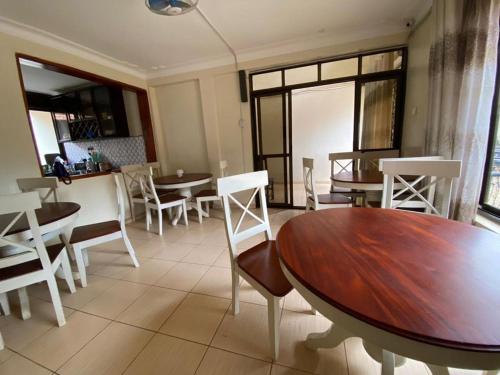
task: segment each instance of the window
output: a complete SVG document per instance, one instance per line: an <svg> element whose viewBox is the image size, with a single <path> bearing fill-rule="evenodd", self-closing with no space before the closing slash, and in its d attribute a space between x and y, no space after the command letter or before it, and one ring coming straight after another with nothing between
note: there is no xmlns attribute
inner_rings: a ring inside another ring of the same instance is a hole
<svg viewBox="0 0 500 375"><path fill-rule="evenodd" d="M496 216L500 217L500 133L499 129L500 117L500 96L499 98L500 75L497 69L496 87L492 111L490 132L487 155L480 205L483 210Z"/></svg>

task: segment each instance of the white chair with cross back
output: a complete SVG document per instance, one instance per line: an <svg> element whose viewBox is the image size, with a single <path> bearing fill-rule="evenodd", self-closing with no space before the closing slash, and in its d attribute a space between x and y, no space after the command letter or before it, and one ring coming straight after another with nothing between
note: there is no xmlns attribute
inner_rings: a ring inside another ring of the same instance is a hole
<svg viewBox="0 0 500 375"><path fill-rule="evenodd" d="M17 181L18 186L21 191L24 192L38 191L40 195L41 202L44 203L48 201L51 197L54 202L58 202L58 197L57 193L58 185L58 177L36 177L34 178L18 178ZM45 195L42 194L44 190L46 190Z"/></svg>
<svg viewBox="0 0 500 375"><path fill-rule="evenodd" d="M384 185L381 208L424 208L426 214L435 214L443 217L448 218L450 205L453 180L460 177L461 173L461 160L445 160L441 157L418 157L416 158L381 159L379 163L379 169L384 173ZM442 190L442 195L441 210L435 207L434 201L435 195L436 184L441 184ZM395 192L394 187L395 183L401 184L403 188ZM408 180L408 176L412 176L412 180Z"/></svg>
<svg viewBox="0 0 500 375"><path fill-rule="evenodd" d="M10 214L11 218L6 226L1 229L0 236L0 247L2 254L0 261L0 304L5 315L10 314L6 293L12 290L18 290L22 315L22 319L27 319L31 316L26 286L45 281L47 282L50 294L59 326L63 326L66 322L57 284L54 274L60 266L71 293L76 292L67 251L63 243L46 246L42 238L35 210L41 207L40 198L36 192L15 194L0 196L0 215ZM27 220L31 233L32 241L20 241L16 239L15 235L7 236L8 231L20 220Z"/></svg>
<svg viewBox="0 0 500 375"><path fill-rule="evenodd" d="M146 228L149 232L151 222L152 224L151 210L156 210L158 215L158 221L159 235L163 235L163 217L162 210L166 209L171 212L171 209L176 208L179 210L178 216L183 215L184 223L188 227L187 208L186 202L187 198L178 194L174 193L159 195L154 185L153 178L151 170L143 171L137 174L142 194L145 198L146 202Z"/></svg>
<svg viewBox="0 0 500 375"><path fill-rule="evenodd" d="M85 267L89 265L87 248L122 238L132 262L135 267L139 267L139 263L136 257L135 252L131 244L126 231L125 222L125 213L123 195L119 179L119 174L114 174L114 178L118 205L118 214L117 220L113 220L75 227L73 230L70 241L69 241L73 248L78 271L80 275L81 286L86 288L87 284L86 271Z"/></svg>
<svg viewBox="0 0 500 375"><path fill-rule="evenodd" d="M226 233L228 241L232 274L232 311L235 315L239 313L239 288L240 276L250 284L267 299L268 311L268 324L272 357L276 360L279 350L279 322L280 312L279 301L292 290L292 286L285 277L280 267L275 241L271 240L272 236L267 210L265 188L268 183L268 171L260 171L221 178L217 180L217 194L222 197L224 212ZM267 240L239 254L237 247L239 243L249 238L264 233ZM251 194L247 202L243 205L234 195L248 190ZM257 194L261 203L260 216L251 211L251 207ZM236 223L234 225L231 207L231 203L243 210ZM256 225L248 228L243 221L247 215L257 221Z"/></svg>
<svg viewBox="0 0 500 375"><path fill-rule="evenodd" d="M353 207L353 199L341 193L334 193L318 194L316 186L314 171L314 159L310 158L303 158L303 174L306 199L306 211L313 210L317 210L330 208Z"/></svg>
<svg viewBox="0 0 500 375"><path fill-rule="evenodd" d="M202 223L202 217L209 217L210 208L209 206L209 202L220 201L220 197L217 194L216 189L208 189L206 190L202 190L196 194L194 196L196 203L197 207L198 217L199 223ZM227 167L227 160L223 160L219 162L220 170L220 177L225 177L225 170ZM203 211L202 203L205 202L205 208Z"/></svg>

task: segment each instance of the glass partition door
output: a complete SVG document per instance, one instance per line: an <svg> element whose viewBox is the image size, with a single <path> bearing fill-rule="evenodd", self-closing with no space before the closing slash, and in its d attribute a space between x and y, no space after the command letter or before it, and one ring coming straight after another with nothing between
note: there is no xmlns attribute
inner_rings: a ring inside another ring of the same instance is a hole
<svg viewBox="0 0 500 375"><path fill-rule="evenodd" d="M291 176L291 137L290 114L290 94L288 91L279 93L267 95L261 95L253 97L252 106L255 126L254 129L254 157L255 170L267 170L269 177L269 184L266 190L267 201L271 207L293 207L293 188Z"/></svg>

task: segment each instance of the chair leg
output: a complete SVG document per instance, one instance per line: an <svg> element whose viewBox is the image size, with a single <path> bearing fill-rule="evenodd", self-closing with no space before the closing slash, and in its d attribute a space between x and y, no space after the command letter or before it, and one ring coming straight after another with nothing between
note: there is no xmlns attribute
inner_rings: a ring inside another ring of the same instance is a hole
<svg viewBox="0 0 500 375"><path fill-rule="evenodd" d="M29 319L31 316L30 306L29 299L26 287L24 287L17 290L20 304L21 312L22 319L25 320Z"/></svg>
<svg viewBox="0 0 500 375"><path fill-rule="evenodd" d="M186 226L190 225L188 224L187 207L185 199L182 204L183 217L185 226Z"/></svg>
<svg viewBox="0 0 500 375"><path fill-rule="evenodd" d="M202 211L202 204L200 200L198 199L196 200L198 216L198 220L201 225L202 222L202 216L203 218Z"/></svg>
<svg viewBox="0 0 500 375"><path fill-rule="evenodd" d="M209 217L210 211L210 203L208 200L205 204L205 206L207 217Z"/></svg>
<svg viewBox="0 0 500 375"><path fill-rule="evenodd" d="M311 310L311 314L314 315L318 314L317 313L317 311L311 304L310 306Z"/></svg>
<svg viewBox="0 0 500 375"><path fill-rule="evenodd" d="M130 209L132 221L135 222L136 220L135 206L135 202L131 201L130 202Z"/></svg>
<svg viewBox="0 0 500 375"><path fill-rule="evenodd" d="M73 246L77 267L80 277L80 281L81 287L86 287L87 285L86 271L85 264L83 257L83 249L77 244Z"/></svg>
<svg viewBox="0 0 500 375"><path fill-rule="evenodd" d="M277 359L279 351L279 332L280 310L279 304L280 298L278 297L272 297L268 299L268 325L270 342L271 352L273 360Z"/></svg>
<svg viewBox="0 0 500 375"><path fill-rule="evenodd" d="M148 207L146 207L146 230L149 231L150 229L150 225L152 220L151 217L151 209Z"/></svg>
<svg viewBox="0 0 500 375"><path fill-rule="evenodd" d="M158 219L159 235L161 236L163 232L162 228L163 226L162 209L158 209Z"/></svg>
<svg viewBox="0 0 500 375"><path fill-rule="evenodd" d="M3 338L0 332L0 350L3 350L5 346Z"/></svg>
<svg viewBox="0 0 500 375"><path fill-rule="evenodd" d="M128 252L130 256L135 267L139 267L139 264L134 250L126 233L124 232L122 232L123 239Z"/></svg>
<svg viewBox="0 0 500 375"><path fill-rule="evenodd" d="M240 278L238 273L234 271L232 273L232 311L233 315L235 315L239 314L239 288Z"/></svg>
<svg viewBox="0 0 500 375"><path fill-rule="evenodd" d="M50 294L54 309L57 319L59 327L64 326L66 323L64 312L57 284L55 278L54 274L49 273L47 278L47 282Z"/></svg>
<svg viewBox="0 0 500 375"><path fill-rule="evenodd" d="M0 306L4 315L6 316L10 315L10 307L7 293L1 293L0 296Z"/></svg>
<svg viewBox="0 0 500 375"><path fill-rule="evenodd" d="M65 249L60 253L61 259L61 266L66 281L69 289L72 294L76 292L73 276L70 263L69 260L68 254L66 249Z"/></svg>

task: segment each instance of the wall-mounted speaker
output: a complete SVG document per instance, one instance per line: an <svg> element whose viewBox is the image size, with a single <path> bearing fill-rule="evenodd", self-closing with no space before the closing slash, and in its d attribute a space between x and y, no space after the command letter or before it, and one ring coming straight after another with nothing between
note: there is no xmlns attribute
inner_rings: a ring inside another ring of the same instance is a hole
<svg viewBox="0 0 500 375"><path fill-rule="evenodd" d="M248 102L247 84L246 77L246 72L243 70L239 70L239 74L240 94L240 98L241 102Z"/></svg>

